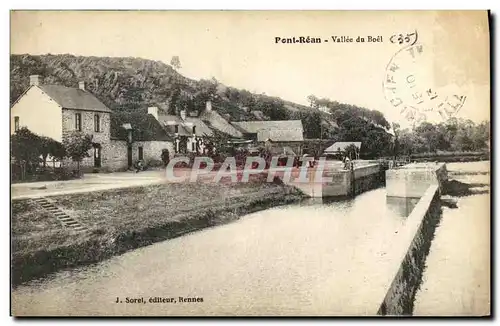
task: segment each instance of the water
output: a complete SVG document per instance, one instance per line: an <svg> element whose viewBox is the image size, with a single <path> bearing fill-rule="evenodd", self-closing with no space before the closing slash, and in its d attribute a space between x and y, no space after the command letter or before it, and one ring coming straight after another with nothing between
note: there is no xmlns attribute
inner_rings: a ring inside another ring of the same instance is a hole
<svg viewBox="0 0 500 326"><path fill-rule="evenodd" d="M18 287L12 294L12 307L14 315L145 315L152 316L199 315L373 315L377 310L393 277L394 267L398 268L405 242L401 236L405 227L406 218L418 200L387 199L384 188L369 191L349 201L329 202L313 199L298 205L284 206L248 215L234 223L209 229L135 250L90 267L61 272L43 280ZM443 217L437 229L426 264L422 286L416 297L414 313L418 315L453 315L486 314L489 310L489 193L459 198L458 209L443 208ZM451 177L465 183L488 181L489 175L472 175L475 170L489 171L489 162L451 163L447 169L458 174ZM143 297L147 303L131 304L115 303L118 296L124 303L126 296L135 298ZM174 297L178 303L148 303L150 297ZM202 303L180 303L178 296L204 298Z"/></svg>
<svg viewBox="0 0 500 326"><path fill-rule="evenodd" d="M414 315L437 316L484 316L489 314L491 310L490 284L491 286L490 263L490 194L484 192L489 190L489 172L490 161L459 163L446 164L450 173L450 178L461 182L475 185L480 194L463 197L459 197L457 203L458 209L443 208L442 219L435 232L435 236L426 262L421 289L416 293Z"/></svg>
<svg viewBox="0 0 500 326"><path fill-rule="evenodd" d="M398 264L404 246L400 244L407 214L416 203L411 201L386 201L385 189L381 188L360 195L353 200L319 203L314 199L301 204L279 207L248 215L234 223L209 229L135 250L90 267L61 272L40 282L34 282L18 288L12 293L12 306L14 315L147 315L151 316L188 315L354 315L375 314L393 277L394 267ZM151 297L175 298L178 303L148 303ZM143 298L147 302L138 304L116 303L117 299L125 302L126 297ZM200 297L204 302L180 303L178 297Z"/></svg>

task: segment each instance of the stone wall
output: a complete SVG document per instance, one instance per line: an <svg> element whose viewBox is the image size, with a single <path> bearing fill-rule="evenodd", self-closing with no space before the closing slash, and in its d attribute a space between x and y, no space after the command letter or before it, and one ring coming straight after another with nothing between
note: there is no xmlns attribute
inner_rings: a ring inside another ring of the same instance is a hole
<svg viewBox="0 0 500 326"><path fill-rule="evenodd" d="M437 185L430 185L426 191L406 220L404 234L401 235L406 237L406 246L400 247L395 247L394 250L400 250L401 253L400 264L394 266L393 276L389 275L389 281L387 285L387 291L379 308L377 313L381 315L411 315L413 310L413 304L416 292L420 286L426 258L429 252L435 229L439 221L441 214L440 199L439 190Z"/></svg>
<svg viewBox="0 0 500 326"><path fill-rule="evenodd" d="M447 180L446 164L421 164L417 163L404 166L399 168L387 170L386 173L386 180L387 196L401 197L420 198L425 192L430 185L438 185L441 190L444 181Z"/></svg>
<svg viewBox="0 0 500 326"><path fill-rule="evenodd" d="M161 154L163 149L168 149L170 157L171 159L174 154L173 142L163 141L139 141L132 144L132 162L134 163L138 161L139 157L139 147L143 147L143 158L147 166L161 166ZM128 167L127 141L117 140L111 140L110 145L107 149L108 151L108 159L102 165L112 170L121 170L129 168Z"/></svg>
<svg viewBox="0 0 500 326"><path fill-rule="evenodd" d="M279 154L283 153L283 151L284 147L288 147L292 149L296 155L301 156L302 154L302 142L270 142L272 149L273 153Z"/></svg>
<svg viewBox="0 0 500 326"><path fill-rule="evenodd" d="M93 142L101 145L101 166L105 168L105 162L109 159L110 151L109 153L110 141L110 114L105 112L86 111L67 109L62 109L62 128L63 140L71 134L76 131L75 127L76 113L81 113L81 133L91 135ZM80 164L81 168L94 168L94 153L92 148L88 151L89 157L84 158ZM100 118L100 131L96 132L94 128L94 116L97 114ZM62 165L72 168L76 168L77 163L69 159L65 159Z"/></svg>
<svg viewBox="0 0 500 326"><path fill-rule="evenodd" d="M375 164L356 167L353 175L351 171L345 170L333 170L326 168L322 176L330 181L323 184L314 182L315 178L315 172L311 171L309 178L310 182L306 183L291 182L291 184L302 191L306 195L310 197L346 197L358 194L375 188L383 184L383 174L380 165Z"/></svg>

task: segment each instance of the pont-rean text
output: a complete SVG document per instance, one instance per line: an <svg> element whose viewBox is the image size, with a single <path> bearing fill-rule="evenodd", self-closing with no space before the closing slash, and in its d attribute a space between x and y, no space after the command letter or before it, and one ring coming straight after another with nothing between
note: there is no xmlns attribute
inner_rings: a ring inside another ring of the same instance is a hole
<svg viewBox="0 0 500 326"><path fill-rule="evenodd" d="M344 35L340 36L333 35L328 37L306 36L280 37L275 37L274 42L276 44L310 44L333 43L383 43L385 38L381 35L354 36L356 37Z"/></svg>

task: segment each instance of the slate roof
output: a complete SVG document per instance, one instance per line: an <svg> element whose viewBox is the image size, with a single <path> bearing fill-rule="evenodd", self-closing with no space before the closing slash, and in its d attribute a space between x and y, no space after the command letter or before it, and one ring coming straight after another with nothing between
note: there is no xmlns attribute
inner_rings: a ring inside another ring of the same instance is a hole
<svg viewBox="0 0 500 326"><path fill-rule="evenodd" d="M58 104L64 108L70 109L91 111L106 112L111 112L111 110L91 93L87 91L84 91L78 88L74 88L58 85L39 85L38 87Z"/></svg>
<svg viewBox="0 0 500 326"><path fill-rule="evenodd" d="M175 132L175 124L179 125L178 132L179 136L192 136L193 132L192 125L196 126L196 135L203 135L212 136L213 132L211 128L204 123L200 118L196 117L188 117L184 120L177 116L173 115L159 115L158 120L172 136Z"/></svg>
<svg viewBox="0 0 500 326"><path fill-rule="evenodd" d="M111 137L115 139L127 140L127 132L123 126L125 124L130 124L132 128L132 136L134 141L172 141L173 139L164 129L161 125L152 115L136 112L132 113L122 112L115 112L111 114Z"/></svg>
<svg viewBox="0 0 500 326"><path fill-rule="evenodd" d="M360 148L362 143L360 142L336 142L333 144L324 151L325 152L331 152L344 151L346 147L347 147L352 144L358 148L358 151Z"/></svg>
<svg viewBox="0 0 500 326"><path fill-rule="evenodd" d="M248 134L257 134L257 141L265 141L269 139L276 142L299 142L303 141L303 126L301 120L284 120L280 121L255 121L233 122L231 123L237 128Z"/></svg>
<svg viewBox="0 0 500 326"><path fill-rule="evenodd" d="M204 110L198 117L210 126L219 130L233 137L239 138L242 137L242 132L236 128L224 118L217 112L212 110L208 111Z"/></svg>

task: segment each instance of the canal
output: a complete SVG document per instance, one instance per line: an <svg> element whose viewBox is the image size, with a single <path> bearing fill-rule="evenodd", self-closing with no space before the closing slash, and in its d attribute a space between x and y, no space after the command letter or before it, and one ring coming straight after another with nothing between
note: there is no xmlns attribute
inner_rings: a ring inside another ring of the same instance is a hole
<svg viewBox="0 0 500 326"><path fill-rule="evenodd" d="M312 200L298 204L274 208L248 215L234 223L205 230L135 250L93 266L55 274L43 280L18 287L12 294L13 313L17 315L150 315L292 315L371 314L377 311L392 275L385 271L393 268L397 255L390 249L398 244L398 231L404 228L406 204L390 202L386 204L385 188L380 188L363 194L352 200L325 203ZM149 297L176 298L178 303L149 303ZM181 303L177 297L203 297L203 302ZM125 303L127 297L145 299L146 304ZM124 303L116 303L117 297Z"/></svg>
<svg viewBox="0 0 500 326"><path fill-rule="evenodd" d="M12 310L14 315L75 316L89 315L94 316L123 315L150 316L203 315L372 315L376 313L400 262L405 240L403 236L406 218L419 200L387 200L384 187L361 194L352 200L330 202L313 199L297 204L273 208L248 215L233 223L204 230L135 250L91 266L57 273L44 279L20 286L12 292ZM426 288L431 284L439 285L439 280L426 275ZM422 299L431 294L420 291L418 309L424 309ZM127 298L143 298L144 303L126 303ZM172 302L152 303L160 298L173 298ZM193 298L196 302L180 302L180 298ZM460 208L453 211L454 217L460 214Z"/></svg>

